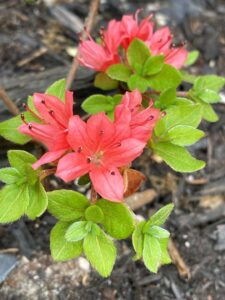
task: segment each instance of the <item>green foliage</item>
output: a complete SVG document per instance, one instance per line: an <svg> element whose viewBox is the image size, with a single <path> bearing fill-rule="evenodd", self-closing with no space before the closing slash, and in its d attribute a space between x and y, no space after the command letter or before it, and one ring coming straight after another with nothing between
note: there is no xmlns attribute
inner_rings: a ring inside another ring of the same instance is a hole
<svg viewBox="0 0 225 300"><path fill-rule="evenodd" d="M133 74L129 79L128 82L128 86L131 91L135 89L139 89L140 92L143 93L147 90L149 85L148 86L148 81L144 78L137 74Z"/></svg>
<svg viewBox="0 0 225 300"><path fill-rule="evenodd" d="M78 184L82 186L84 185L88 185L86 184L90 183L90 178L88 174L84 174L86 175L81 176L78 181Z"/></svg>
<svg viewBox="0 0 225 300"><path fill-rule="evenodd" d="M127 57L129 65L140 75L142 74L142 70L145 63L149 57L150 55L150 51L147 45L142 41L136 38L130 43L130 44L127 51Z"/></svg>
<svg viewBox="0 0 225 300"><path fill-rule="evenodd" d="M94 86L103 90L109 90L116 89L118 86L118 81L112 79L105 73L99 73L95 76L94 85Z"/></svg>
<svg viewBox="0 0 225 300"><path fill-rule="evenodd" d="M37 159L31 154L21 150L9 150L8 155L9 161L12 167L13 168L5 168L0 170L0 180L7 184L0 192L0 216L0 223L6 223L10 222L15 221L20 218L25 213L30 219L34 219L42 214L46 210L48 201L46 193L40 181L38 174L40 170L33 170L32 165Z"/></svg>
<svg viewBox="0 0 225 300"><path fill-rule="evenodd" d="M164 55L161 55L157 56L153 56L148 58L145 63L143 69L143 75L146 76L154 75L160 72L162 69L164 65Z"/></svg>
<svg viewBox="0 0 225 300"><path fill-rule="evenodd" d="M66 84L66 80L64 79L60 79L52 84L52 85L48 87L45 93L48 95L50 95L54 96L58 98L64 102L65 100Z"/></svg>
<svg viewBox="0 0 225 300"><path fill-rule="evenodd" d="M146 222L147 221L142 221L136 225L132 235L132 241L134 249L136 253L134 260L140 259L142 257L144 241L143 227L145 226Z"/></svg>
<svg viewBox="0 0 225 300"><path fill-rule="evenodd" d="M148 80L149 86L153 89L157 91L163 91L170 88L175 88L179 86L182 80L182 78L180 72L172 66L165 64L164 65L160 72L155 75L149 77Z"/></svg>
<svg viewBox="0 0 225 300"><path fill-rule="evenodd" d="M101 208L96 205L92 205L88 207L85 212L85 217L87 221L91 221L97 223L101 223L103 221L104 217L103 210L102 212Z"/></svg>
<svg viewBox="0 0 225 300"><path fill-rule="evenodd" d="M199 51L195 50L191 51L188 53L187 61L186 59L185 66L190 66L194 64L197 60L199 56Z"/></svg>
<svg viewBox="0 0 225 300"><path fill-rule="evenodd" d="M174 104L177 98L176 97L176 89L174 88L169 88L162 92L159 97L155 102L155 106L156 108L160 108L162 110L167 108Z"/></svg>
<svg viewBox="0 0 225 300"><path fill-rule="evenodd" d="M202 112L202 116L206 121L211 122L215 122L219 120L218 116L210 104L205 103L201 103Z"/></svg>
<svg viewBox="0 0 225 300"><path fill-rule="evenodd" d="M161 248L158 239L150 235L146 234L145 234L144 238L143 255L143 260L146 267L148 269L152 272L155 273L157 273L159 267L161 262Z"/></svg>
<svg viewBox="0 0 225 300"><path fill-rule="evenodd" d="M58 222L53 228L51 231L50 238L50 244L51 254L54 260L57 261L65 261L70 259L74 259L82 254L82 241L74 242L68 242L65 237L66 232L71 224L72 223L62 222Z"/></svg>
<svg viewBox="0 0 225 300"><path fill-rule="evenodd" d="M96 205L101 208L102 211L104 215L104 220L102 220L102 224L107 233L114 238L119 239L124 239L130 236L134 229L134 220L132 212L130 211L126 205L119 203L111 202L104 199L101 199L97 201Z"/></svg>
<svg viewBox="0 0 225 300"><path fill-rule="evenodd" d="M112 64L107 70L107 75L112 79L124 82L127 82L129 78L132 73L131 69L126 65L124 64Z"/></svg>
<svg viewBox="0 0 225 300"><path fill-rule="evenodd" d="M111 239L99 228L99 230L96 235L96 231L92 231L88 233L88 235L84 238L83 247L84 253L86 257L94 268L97 270L100 275L104 277L108 277L110 274L114 265L116 258L116 249Z"/></svg>
<svg viewBox="0 0 225 300"><path fill-rule="evenodd" d="M87 235L91 228L88 226L88 222L86 221L77 221L79 222L75 222L71 225L69 227L66 232L65 237L67 241L71 242L75 242L85 239L83 238Z"/></svg>
<svg viewBox="0 0 225 300"><path fill-rule="evenodd" d="M172 204L167 204L167 205L163 207L159 210L152 216L151 217L148 222L147 222L145 226L144 231L148 230L150 226L162 226L165 222L171 213L174 208L174 205Z"/></svg>
<svg viewBox="0 0 225 300"><path fill-rule="evenodd" d="M169 238L170 234L168 231L163 228L162 228L158 226L154 225L145 233L147 233L154 237L158 239L162 239Z"/></svg>
<svg viewBox="0 0 225 300"><path fill-rule="evenodd" d="M87 198L83 195L77 192L68 190L55 190L57 191L48 192L48 211L54 216L61 221L68 222L72 221L77 220L84 216L86 208L90 205L90 204Z"/></svg>

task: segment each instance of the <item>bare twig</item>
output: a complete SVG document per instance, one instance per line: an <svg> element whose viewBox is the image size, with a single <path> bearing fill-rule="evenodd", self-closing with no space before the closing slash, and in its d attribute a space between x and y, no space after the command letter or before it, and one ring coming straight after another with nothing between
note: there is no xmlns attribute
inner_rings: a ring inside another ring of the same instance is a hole
<svg viewBox="0 0 225 300"><path fill-rule="evenodd" d="M39 175L41 181L45 179L46 177L56 173L56 168L51 168L53 169L46 169L41 171Z"/></svg>
<svg viewBox="0 0 225 300"><path fill-rule="evenodd" d="M189 97L188 92L184 91L177 91L176 94L178 97L183 97L187 98ZM160 95L160 92L156 91L149 91L145 92L145 94L150 96L151 95Z"/></svg>
<svg viewBox="0 0 225 300"><path fill-rule="evenodd" d="M21 67L29 63L33 60L45 54L46 52L47 54L48 49L45 47L41 47L41 48L35 51L29 56L21 60L17 63L17 67Z"/></svg>
<svg viewBox="0 0 225 300"><path fill-rule="evenodd" d="M91 199L90 200L91 204L95 204L97 200L97 193L94 188L92 184L91 193Z"/></svg>
<svg viewBox="0 0 225 300"><path fill-rule="evenodd" d="M0 88L0 97L10 112L11 113L14 115L16 115L20 114L20 112L18 108L15 104L9 97L6 92L3 88Z"/></svg>
<svg viewBox="0 0 225 300"><path fill-rule="evenodd" d="M95 18L97 14L98 9L100 2L100 0L92 0L90 7L89 12L85 25L86 30L85 29L82 33L82 38L85 39L86 37L86 31L88 32L90 32L94 24ZM66 82L67 82L66 87L67 90L69 90L75 77L77 70L79 66L79 62L77 59L79 52L78 52L76 56L75 56L70 70L68 74Z"/></svg>

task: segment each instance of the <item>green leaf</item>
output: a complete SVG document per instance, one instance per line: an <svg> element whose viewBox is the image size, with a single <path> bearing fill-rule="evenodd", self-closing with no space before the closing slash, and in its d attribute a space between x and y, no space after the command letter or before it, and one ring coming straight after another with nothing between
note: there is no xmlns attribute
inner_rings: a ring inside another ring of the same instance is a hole
<svg viewBox="0 0 225 300"><path fill-rule="evenodd" d="M171 259L168 252L168 246L169 238L164 238L166 239L160 239L159 242L161 249L161 263L162 265L169 264L171 263Z"/></svg>
<svg viewBox="0 0 225 300"><path fill-rule="evenodd" d="M225 83L225 78L223 77L218 76L214 75L207 75L203 76L198 76L194 83L194 90L197 91L201 91L205 89L214 90L212 91L218 92L222 89Z"/></svg>
<svg viewBox="0 0 225 300"><path fill-rule="evenodd" d="M175 88L181 83L182 79L180 72L170 65L164 64L164 65L161 71L155 75L149 77L148 80L149 86L153 89L157 91L163 91L170 88Z"/></svg>
<svg viewBox="0 0 225 300"><path fill-rule="evenodd" d="M29 188L29 204L26 211L26 215L32 220L33 220L37 217L41 216L45 211L47 209L48 203L48 199L47 194L42 184L38 181L35 185L29 185L28 190Z"/></svg>
<svg viewBox="0 0 225 300"><path fill-rule="evenodd" d="M144 239L143 256L143 260L145 265L151 272L156 273L157 273L159 267L161 262L161 248L158 240L154 237L150 235L146 234L145 233Z"/></svg>
<svg viewBox="0 0 225 300"><path fill-rule="evenodd" d="M85 211L86 209L90 204L87 198L83 195L77 192L72 191L68 190L58 190L56 191L48 192L48 209L51 214L60 220L63 221L67 222L76 220L84 216Z"/></svg>
<svg viewBox="0 0 225 300"><path fill-rule="evenodd" d="M164 63L164 55L161 55L157 56L153 56L148 58L145 63L143 69L143 73L144 77L146 74L147 76L154 75L158 73L162 70Z"/></svg>
<svg viewBox="0 0 225 300"><path fill-rule="evenodd" d="M21 150L9 150L8 153L8 159L11 166L15 168L20 172L23 173L27 171L27 167L24 165L28 164L32 164L36 162L37 161L36 157L29 153L25 151Z"/></svg>
<svg viewBox="0 0 225 300"><path fill-rule="evenodd" d="M143 66L146 61L150 56L150 50L146 44L142 41L136 38L130 43L130 44L127 51L127 57L129 65L140 74L141 74Z"/></svg>
<svg viewBox="0 0 225 300"><path fill-rule="evenodd" d="M90 114L95 114L101 112L106 112L112 110L114 107L111 101L111 97L102 95L93 95L84 100L81 106L84 111Z"/></svg>
<svg viewBox="0 0 225 300"><path fill-rule="evenodd" d="M185 66L190 66L194 64L197 60L199 56L199 51L195 50L194 51L190 51L188 54L187 61L186 59Z"/></svg>
<svg viewBox="0 0 225 300"><path fill-rule="evenodd" d="M148 234L149 234L154 237L158 239L162 239L169 238L170 234L167 230L158 226L157 226L153 225L155 226L150 227L148 231L145 232Z"/></svg>
<svg viewBox="0 0 225 300"><path fill-rule="evenodd" d="M176 90L175 88L171 88L162 92L159 97L155 103L155 106L161 109L165 109L173 104L175 104L174 103L176 99Z"/></svg>
<svg viewBox="0 0 225 300"><path fill-rule="evenodd" d="M129 78L132 73L131 69L126 65L124 64L113 64L106 71L108 76L113 79L116 80L124 82L127 82Z"/></svg>
<svg viewBox="0 0 225 300"><path fill-rule="evenodd" d="M194 75L187 72L183 70L181 71L180 71L182 78L182 80L191 84L195 84L194 83L197 77Z"/></svg>
<svg viewBox="0 0 225 300"><path fill-rule="evenodd" d="M148 85L149 85L147 80L139 75L137 74L135 74L131 76L128 81L128 86L130 90L139 89L140 92L143 93L148 89Z"/></svg>
<svg viewBox="0 0 225 300"><path fill-rule="evenodd" d="M87 225L88 222L86 221L78 221L69 226L69 227L66 232L65 237L67 241L72 242L76 242L84 239L84 237L88 234Z"/></svg>
<svg viewBox="0 0 225 300"><path fill-rule="evenodd" d="M48 87L45 93L48 95L50 95L54 96L58 98L64 102L65 100L66 84L66 80L64 79L60 79L52 84L52 85Z"/></svg>
<svg viewBox="0 0 225 300"><path fill-rule="evenodd" d="M144 228L145 232L146 230L148 231L150 227L154 225L155 226L159 226L163 225L171 213L174 208L174 204L171 203L166 205L156 212L149 220L146 224Z"/></svg>
<svg viewBox="0 0 225 300"><path fill-rule="evenodd" d="M123 204L119 203L111 202L107 200L103 199L101 199L97 201L96 205L100 207L104 215L104 219L102 222L104 229L108 232L111 237L118 239L124 239L130 236L134 229L134 220L132 212L130 211L128 207Z"/></svg>
<svg viewBox="0 0 225 300"><path fill-rule="evenodd" d="M206 89L204 90L199 94L198 95L199 98L203 101L207 103L216 103L220 101L220 95L216 92L212 90Z"/></svg>
<svg viewBox="0 0 225 300"><path fill-rule="evenodd" d="M81 255L82 251L82 241L74 242L69 242L65 239L65 235L68 228L71 224L72 223L58 222L53 228L51 231L50 238L50 242L51 254L54 260L57 261L65 261L71 259L73 259Z"/></svg>
<svg viewBox="0 0 225 300"><path fill-rule="evenodd" d="M134 260L140 259L142 256L144 240L143 228L146 223L146 221L142 221L136 225L134 231L132 235L132 241L134 249L136 253Z"/></svg>
<svg viewBox="0 0 225 300"><path fill-rule="evenodd" d="M205 167L205 162L200 160L198 160L191 156L189 152L184 148L180 146L174 145L168 142L158 142L160 143L152 144L152 148L156 154L158 154L170 167L176 171L181 172L193 172L201 169Z"/></svg>
<svg viewBox="0 0 225 300"><path fill-rule="evenodd" d="M100 275L104 277L108 277L110 275L116 260L116 252L117 252L113 242L111 240L102 230L100 230L98 235L93 234L93 232L91 232L85 237L83 245L84 252L86 257L94 268L97 270Z"/></svg>
<svg viewBox="0 0 225 300"><path fill-rule="evenodd" d="M104 215L101 209L101 208L96 205L92 205L88 207L85 212L85 217L87 221L91 221L97 223L101 223L103 221L104 217Z"/></svg>
<svg viewBox="0 0 225 300"><path fill-rule="evenodd" d="M205 135L206 134L202 131L191 126L183 125L179 125L175 126L168 131L164 138L166 140L168 140L173 144L181 146L186 146L191 145L195 143Z"/></svg>
<svg viewBox="0 0 225 300"><path fill-rule="evenodd" d="M24 134L20 133L18 129L23 123L21 119L21 116L20 115L7 120L0 123L0 135L4 137L5 139L15 143L18 144L23 145L30 141L32 139L31 138ZM36 118L29 112L25 112L24 115L25 118L27 122L33 122L31 121L38 122L39 124L40 121Z"/></svg>
<svg viewBox="0 0 225 300"><path fill-rule="evenodd" d="M204 119L209 122L215 122L219 120L218 116L210 104L205 103L201 103L202 113L202 115L203 119Z"/></svg>
<svg viewBox="0 0 225 300"><path fill-rule="evenodd" d="M95 76L94 85L94 86L103 90L112 90L117 88L118 86L118 81L112 79L105 73L99 73Z"/></svg>
<svg viewBox="0 0 225 300"><path fill-rule="evenodd" d="M90 178L88 174L84 174L86 175L81 176L78 181L78 185L82 185L80 186L86 185L90 183Z"/></svg>
<svg viewBox="0 0 225 300"><path fill-rule="evenodd" d="M189 126L196 127L198 126L201 120L201 105L197 104L192 104L194 105L184 105L176 107L172 107L166 110L166 116L165 116L158 121L155 127L154 131L156 135L156 136L160 136L164 134L165 132L178 125L185 125Z"/></svg>
<svg viewBox="0 0 225 300"><path fill-rule="evenodd" d="M28 189L26 185L23 185L19 187L15 184L11 184L6 186L0 191L0 223L7 223L12 222L17 220L24 214L29 203L29 196Z"/></svg>
<svg viewBox="0 0 225 300"><path fill-rule="evenodd" d="M0 181L1 181L7 184L12 184L17 182L18 180L20 175L18 171L14 168L3 168L1 169L0 170Z"/></svg>

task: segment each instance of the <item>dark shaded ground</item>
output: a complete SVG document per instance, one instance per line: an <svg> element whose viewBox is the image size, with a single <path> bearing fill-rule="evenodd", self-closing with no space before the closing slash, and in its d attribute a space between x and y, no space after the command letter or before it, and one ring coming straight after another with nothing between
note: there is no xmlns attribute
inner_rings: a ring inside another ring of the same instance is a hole
<svg viewBox="0 0 225 300"><path fill-rule="evenodd" d="M219 123L211 124L202 123L202 127L208 134L192 150L197 157L207 161L207 168L192 175L176 174L164 165L153 161L149 163L149 152L135 163L135 167L143 171L149 178L141 189L154 188L157 192L157 197L154 202L138 210L139 215L148 216L153 209L157 209L163 204L174 201L177 207L168 223L168 227L181 254L191 271L191 278L188 282L180 278L176 267L172 265L161 268L157 275L150 274L140 262L133 262L130 240L118 243L119 255L116 266L110 278L103 279L91 270L86 260L82 258L71 262L57 264L53 263L49 255L49 232L55 221L52 217L46 214L35 222L24 220L8 226L0 226L0 251L10 248L18 248L18 266L0 286L0 299L35 299L133 299L137 300L156 299L173 299L220 300L225 299L225 240L222 236L225 227L225 162L224 158L225 146L225 104L217 104L216 109L220 117ZM12 99L20 106L29 93L36 91L43 91L52 82L66 75L72 58L68 54L78 41L77 33L87 13L89 1L56 1L64 5L60 7L49 7L43 2L37 5L25 5L23 1L0 1L0 85L4 86ZM96 27L113 17L119 18L123 13L132 12L143 6L145 15L152 11L156 13L155 17L161 25L170 24L175 32L178 40L187 40L190 49L198 49L202 54L196 66L191 68L192 73L215 73L224 75L225 65L224 59L225 49L225 4L223 0L145 1L131 1L110 0L102 1L101 10ZM80 71L74 86L77 103L75 108L78 112L80 101L93 91L92 82L93 75L88 72ZM19 147L1 139L0 144L1 166L6 166L6 150ZM44 54L28 63L20 65L23 59L29 57L42 46L47 50ZM68 18L61 15L65 8L74 15L80 18L63 25ZM63 187L61 182L52 177L47 184L50 189ZM25 148L39 156L42 149L29 143ZM1 121L10 115L0 102L0 111ZM71 188L77 188L75 184L71 184ZM71 22L77 23L71 26Z"/></svg>

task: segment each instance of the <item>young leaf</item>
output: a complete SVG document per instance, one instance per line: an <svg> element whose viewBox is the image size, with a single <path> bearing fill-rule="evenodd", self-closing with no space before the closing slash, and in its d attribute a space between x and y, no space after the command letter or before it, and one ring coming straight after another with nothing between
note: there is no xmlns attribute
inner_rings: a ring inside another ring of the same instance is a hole
<svg viewBox="0 0 225 300"><path fill-rule="evenodd" d="M82 241L74 242L68 242L65 238L65 234L68 228L71 224L72 223L58 222L53 228L51 231L50 238L50 242L51 254L54 260L57 261L65 261L71 259L73 259L81 255L82 251Z"/></svg>
<svg viewBox="0 0 225 300"><path fill-rule="evenodd" d="M93 95L91 96L90 96L83 102L81 106L84 111L90 114L95 114L99 112L106 112L112 110L114 107L110 100L111 98L112 97L101 95Z"/></svg>
<svg viewBox="0 0 225 300"><path fill-rule="evenodd" d="M65 237L67 241L72 242L76 242L84 239L84 237L88 234L87 225L88 222L86 221L78 221L69 226L69 227L66 232Z"/></svg>
<svg viewBox="0 0 225 300"><path fill-rule="evenodd" d="M19 219L25 212L29 203L29 195L27 186L25 184L19 187L15 184L11 184L6 186L0 191L0 223L7 223L15 221Z"/></svg>
<svg viewBox="0 0 225 300"><path fill-rule="evenodd" d="M87 198L83 195L77 192L72 191L68 190L58 190L56 191L48 192L48 209L51 214L60 220L66 222L73 221L78 219L84 215L86 209L90 204Z"/></svg>
<svg viewBox="0 0 225 300"><path fill-rule="evenodd" d="M201 91L205 89L208 89L213 91L218 92L222 89L225 83L225 78L223 77L218 76L214 75L204 75L206 76L201 76L197 77L194 83L194 90L197 91Z"/></svg>
<svg viewBox="0 0 225 300"><path fill-rule="evenodd" d="M171 88L162 92L159 97L155 103L155 107L156 106L161 109L165 109L173 104L176 100L176 90L175 88Z"/></svg>
<svg viewBox="0 0 225 300"><path fill-rule="evenodd" d="M144 65L144 64L150 55L150 50L146 44L142 41L136 38L131 42L131 43L128 48L127 53L127 58L130 66L140 74Z"/></svg>
<svg viewBox="0 0 225 300"><path fill-rule="evenodd" d="M27 164L32 164L36 162L38 160L33 155L25 151L21 150L9 150L8 153L8 158L9 162L12 167L17 169L20 173L25 174L27 174Z"/></svg>
<svg viewBox="0 0 225 300"><path fill-rule="evenodd" d="M104 219L104 215L101 209L101 208L96 205L92 205L88 207L85 212L85 217L87 221L91 221L95 223L101 223L103 220Z"/></svg>
<svg viewBox="0 0 225 300"><path fill-rule="evenodd" d="M158 142L160 143L152 144L152 148L156 154L157 154L174 170L180 172L193 172L201 169L205 167L205 162L200 160L198 160L191 156L189 152L184 148L180 146L174 145L168 142Z"/></svg>
<svg viewBox="0 0 225 300"><path fill-rule="evenodd" d="M218 116L210 104L204 103L202 101L201 105L202 111L202 115L203 119L204 119L209 122L215 122L219 120Z"/></svg>
<svg viewBox="0 0 225 300"><path fill-rule="evenodd" d="M28 186L29 192L29 204L26 211L26 215L32 220L33 220L37 217L41 216L45 211L47 208L48 203L48 199L47 194L44 188L40 182L39 180L35 185L30 185Z"/></svg>
<svg viewBox="0 0 225 300"><path fill-rule="evenodd" d="M127 82L132 73L131 69L126 65L124 64L112 64L107 70L107 75L111 78L115 80L121 81L123 82Z"/></svg>
<svg viewBox="0 0 225 300"><path fill-rule="evenodd" d="M103 90L112 90L117 88L118 86L118 81L112 79L105 73L99 73L95 76L94 85L94 86Z"/></svg>
<svg viewBox="0 0 225 300"><path fill-rule="evenodd" d="M100 207L104 215L104 219L102 222L102 224L107 233L114 238L119 239L124 239L130 236L133 231L134 227L134 219L131 211L124 204L111 202L104 199L101 199L97 201L96 205Z"/></svg>
<svg viewBox="0 0 225 300"><path fill-rule="evenodd" d="M186 146L191 145L195 143L205 135L206 134L202 131L191 126L183 125L179 125L175 126L168 131L164 138L166 140L168 140L173 144L181 146Z"/></svg>
<svg viewBox="0 0 225 300"><path fill-rule="evenodd" d="M153 56L148 58L145 63L143 69L143 75L146 76L154 75L158 73L162 70L164 63L164 55L161 55L157 56Z"/></svg>
<svg viewBox="0 0 225 300"><path fill-rule="evenodd" d="M151 76L149 76L148 80L149 86L153 89L157 91L163 91L170 88L175 88L181 83L182 79L180 72L170 65L164 64L164 65L161 71L155 75Z"/></svg>
<svg viewBox="0 0 225 300"><path fill-rule="evenodd" d="M169 238L170 234L167 230L158 226L152 225L154 226L150 227L148 231L145 232L148 234L149 234L154 237L158 239L162 239Z"/></svg>
<svg viewBox="0 0 225 300"><path fill-rule="evenodd" d="M94 268L97 270L100 275L104 277L108 277L110 275L116 259L116 252L117 252L113 242L111 240L102 230L99 230L99 235L95 235L92 231L86 236L84 240L83 245L84 252L86 257Z"/></svg>
<svg viewBox="0 0 225 300"><path fill-rule="evenodd" d="M130 90L139 89L141 93L143 93L147 90L149 85L147 80L139 75L138 74L135 74L131 75L131 76L128 81L128 86Z"/></svg>
<svg viewBox="0 0 225 300"><path fill-rule="evenodd" d="M47 89L45 93L49 95L50 95L54 96L58 98L64 102L65 100L66 83L66 81L65 79L61 79L55 82L50 86Z"/></svg>
<svg viewBox="0 0 225 300"><path fill-rule="evenodd" d="M186 59L185 66L190 66L194 64L197 60L199 56L199 51L195 50L194 51L190 51L188 54L187 61Z"/></svg>
<svg viewBox="0 0 225 300"><path fill-rule="evenodd" d="M154 225L155 226L162 226L165 222L171 213L174 207L174 204L167 204L167 205L163 207L159 210L152 216L151 217L143 229L144 229L144 232L149 231L150 227Z"/></svg>
<svg viewBox="0 0 225 300"><path fill-rule="evenodd" d="M159 267L161 262L161 248L158 240L154 237L150 235L146 234L145 233L144 239L143 256L143 260L145 265L151 272L156 273L157 273Z"/></svg>
<svg viewBox="0 0 225 300"><path fill-rule="evenodd" d="M166 239L160 239L159 242L161 249L161 263L162 265L169 264L171 263L171 259L168 252L168 246L169 238L164 238Z"/></svg>
<svg viewBox="0 0 225 300"><path fill-rule="evenodd" d="M200 93L198 95L199 98L203 101L207 103L218 103L216 102L220 101L220 95L218 93L214 91L209 89L206 89L204 90Z"/></svg>
<svg viewBox="0 0 225 300"><path fill-rule="evenodd" d="M133 258L136 260L141 258L142 257L143 249L144 239L143 228L146 223L146 221L141 221L143 222L138 223L135 227L134 231L132 235L132 241L134 249L136 253L135 257Z"/></svg>
<svg viewBox="0 0 225 300"><path fill-rule="evenodd" d="M0 181L1 181L7 184L12 184L17 182L20 177L20 175L18 171L14 168L3 168L1 169L0 170Z"/></svg>

